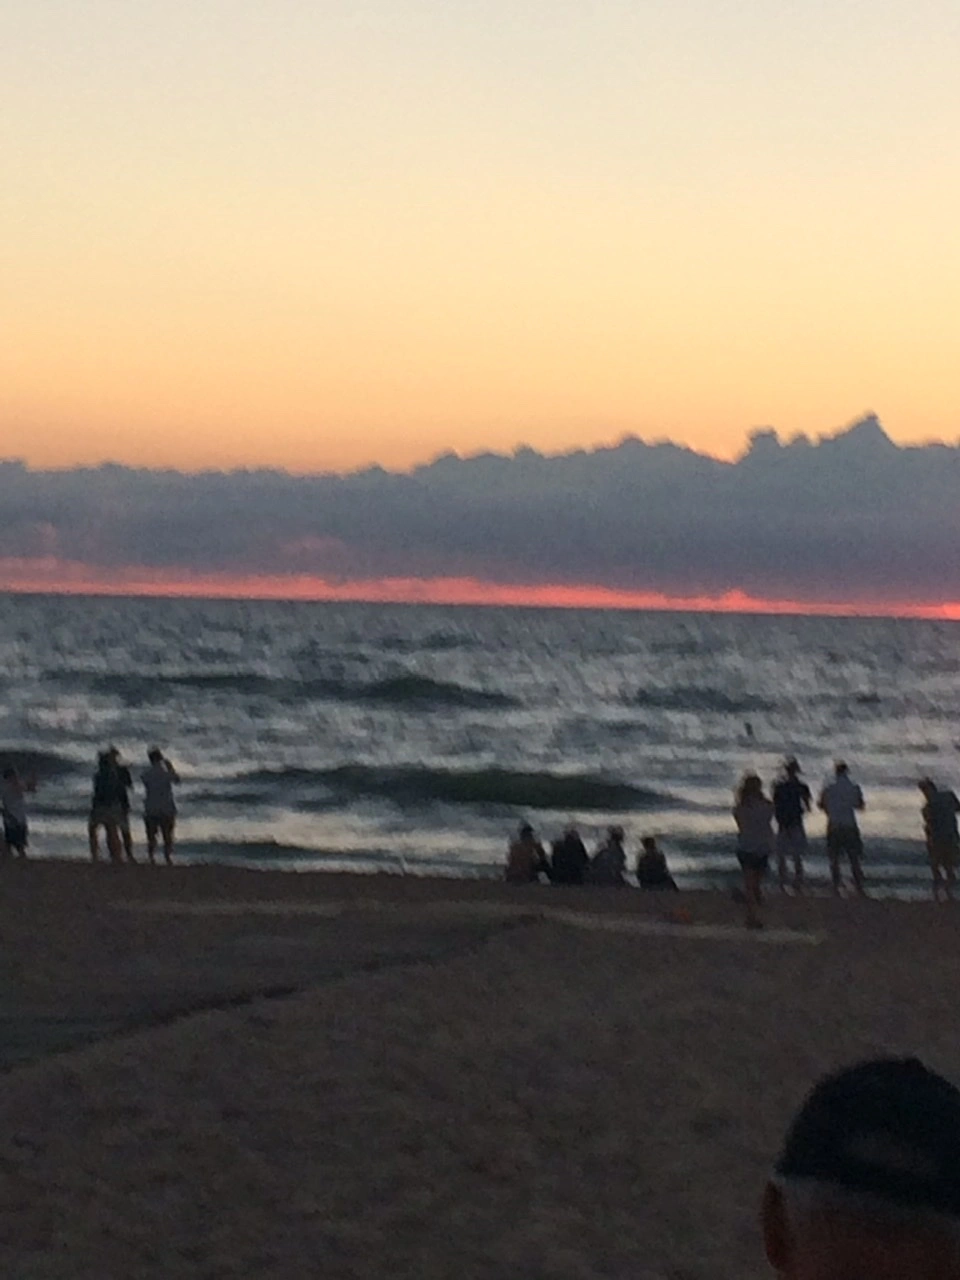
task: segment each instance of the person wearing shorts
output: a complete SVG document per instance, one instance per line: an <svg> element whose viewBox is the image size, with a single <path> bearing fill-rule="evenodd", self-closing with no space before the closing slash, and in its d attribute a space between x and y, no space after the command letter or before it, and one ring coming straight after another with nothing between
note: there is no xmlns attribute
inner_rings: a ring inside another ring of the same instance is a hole
<svg viewBox="0 0 960 1280"><path fill-rule="evenodd" d="M155 747L148 752L149 767L140 775L145 789L144 822L149 862L154 865L158 836L162 839L165 863L171 865L177 812L173 791L173 785L179 782L179 776L170 761L165 758L159 748Z"/></svg>
<svg viewBox="0 0 960 1280"><path fill-rule="evenodd" d="M834 893L839 896L843 885L841 871L841 858L846 857L849 861L854 885L859 896L866 896L862 867L863 845L856 816L865 806L862 789L850 779L847 764L840 760L835 766L835 779L823 788L818 803L827 816L826 842Z"/></svg>
<svg viewBox="0 0 960 1280"><path fill-rule="evenodd" d="M96 862L100 860L99 830L103 827L108 851L111 862L118 863L122 861L122 826L124 815L122 802L123 786L117 763L118 754L114 747L98 754L97 767L93 781L93 791L88 826L89 847L92 861Z"/></svg>
<svg viewBox="0 0 960 1280"><path fill-rule="evenodd" d="M930 777L921 780L918 785L925 799L922 811L927 850L933 879L933 892L935 900L939 900L943 892L948 900L953 898L958 854L960 850L960 833L957 816L960 811L960 801L952 790L939 788Z"/></svg>
<svg viewBox="0 0 960 1280"><path fill-rule="evenodd" d="M786 891L788 861L792 861L794 870L793 888L798 893L802 892L804 872L803 862L807 849L807 839L804 827L804 816L811 808L811 790L799 777L802 771L797 760L791 756L784 763L783 775L775 783L772 796L777 824L776 846L780 889Z"/></svg>

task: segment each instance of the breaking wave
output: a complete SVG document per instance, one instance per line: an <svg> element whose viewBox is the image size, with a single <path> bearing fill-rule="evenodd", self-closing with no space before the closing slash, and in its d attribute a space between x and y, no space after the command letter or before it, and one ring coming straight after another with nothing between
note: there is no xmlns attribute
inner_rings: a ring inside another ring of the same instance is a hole
<svg viewBox="0 0 960 1280"><path fill-rule="evenodd" d="M318 783L341 795L384 797L399 805L413 806L434 803L473 805L500 805L556 811L578 810L617 811L683 807L683 802L671 794L588 773L562 774L508 770L496 767L458 770L414 765L394 767L351 764L328 770L291 769L259 771L245 776L246 781L275 786L302 786Z"/></svg>
<svg viewBox="0 0 960 1280"><path fill-rule="evenodd" d="M312 700L404 707L415 709L454 707L462 709L506 709L520 705L517 700L505 694L408 673L366 682L324 677L270 676L254 672L187 672L145 676L126 674L72 672L56 674L55 679L80 684L86 689L118 698L128 705L148 704L162 702L181 690L195 690L200 693L225 693L268 698L285 703Z"/></svg>

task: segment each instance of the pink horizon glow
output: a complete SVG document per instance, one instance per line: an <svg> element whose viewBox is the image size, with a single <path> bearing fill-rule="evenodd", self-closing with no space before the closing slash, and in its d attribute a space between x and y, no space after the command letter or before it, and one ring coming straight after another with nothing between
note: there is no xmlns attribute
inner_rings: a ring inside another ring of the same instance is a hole
<svg viewBox="0 0 960 1280"><path fill-rule="evenodd" d="M935 603L897 600L817 601L754 597L738 589L719 594L675 595L665 592L619 590L592 584L535 583L523 584L488 582L468 577L358 579L338 582L311 575L239 575L157 572L130 565L105 573L78 562L52 558L0 558L0 592L149 597L469 605L743 613L787 615L920 618L934 620L960 621L960 600Z"/></svg>

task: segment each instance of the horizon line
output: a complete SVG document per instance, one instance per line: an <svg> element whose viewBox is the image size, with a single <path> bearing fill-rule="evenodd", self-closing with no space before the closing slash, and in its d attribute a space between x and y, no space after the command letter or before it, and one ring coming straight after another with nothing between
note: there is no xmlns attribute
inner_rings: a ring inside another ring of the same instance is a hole
<svg viewBox="0 0 960 1280"><path fill-rule="evenodd" d="M960 622L960 601L925 602L894 600L810 601L753 595L738 589L715 594L676 595L671 592L622 590L589 583L573 584L554 583L520 584L488 582L474 578L387 578L334 582L314 576L281 576L171 575L145 579L136 569L110 579L90 574L85 566L58 564L69 572L61 577L6 576L0 560L0 594L108 599L166 599L281 602L285 603L343 603L469 607L707 613L753 616L913 619Z"/></svg>

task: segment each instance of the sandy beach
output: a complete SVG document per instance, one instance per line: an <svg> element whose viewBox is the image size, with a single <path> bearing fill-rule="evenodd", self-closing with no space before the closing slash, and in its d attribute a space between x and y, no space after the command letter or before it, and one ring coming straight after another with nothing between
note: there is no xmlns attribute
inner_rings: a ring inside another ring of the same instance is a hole
<svg viewBox="0 0 960 1280"><path fill-rule="evenodd" d="M686 925L663 918L679 901L632 891L572 891L385 876L288 875L217 868L116 868L31 862L0 867L2 1094L0 1098L0 1267L18 1280L88 1277L504 1276L713 1278L765 1276L756 1223L757 1198L786 1121L812 1079L833 1065L881 1050L919 1054L950 1077L960 1079L956 909L925 904L771 899L767 931L748 935L733 904L718 895L683 895Z"/></svg>

